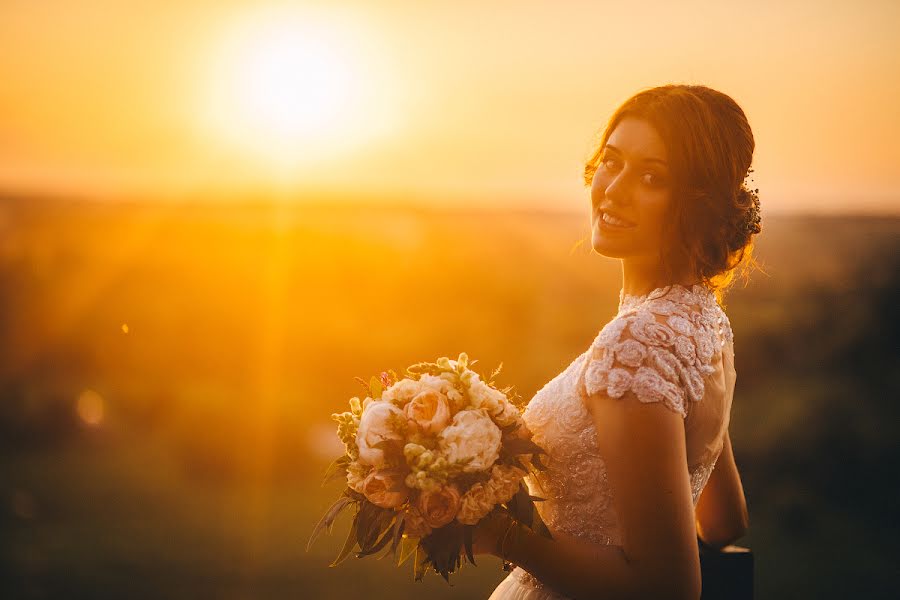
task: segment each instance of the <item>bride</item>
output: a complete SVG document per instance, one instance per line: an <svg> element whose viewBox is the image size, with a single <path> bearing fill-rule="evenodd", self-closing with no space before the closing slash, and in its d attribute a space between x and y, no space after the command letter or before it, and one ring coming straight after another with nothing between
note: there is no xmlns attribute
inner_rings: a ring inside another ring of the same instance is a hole
<svg viewBox="0 0 900 600"><path fill-rule="evenodd" d="M621 259L623 277L618 313L599 333L588 349L533 397L524 415L537 443L547 451L547 470L527 478L531 494L546 499L536 505L554 537L550 540L495 516L481 523L475 531L475 552L499 556L517 566L492 594L490 600L534 600L556 598L699 598L702 587L697 537L716 548L728 545L743 535L749 525L746 504L728 433L735 378L732 330L720 301L737 268L751 266L752 236L760 231L758 196L746 186L755 143L745 114L731 97L704 86L668 85L638 92L615 112L584 172L591 191L592 248L599 254Z"/></svg>

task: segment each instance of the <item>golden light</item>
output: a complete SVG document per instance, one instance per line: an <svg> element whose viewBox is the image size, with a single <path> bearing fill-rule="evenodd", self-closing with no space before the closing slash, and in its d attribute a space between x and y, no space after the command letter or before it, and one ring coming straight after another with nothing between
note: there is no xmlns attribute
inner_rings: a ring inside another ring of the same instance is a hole
<svg viewBox="0 0 900 600"><path fill-rule="evenodd" d="M76 411L80 419L86 424L92 426L99 426L102 422L104 418L104 401L101 395L95 391L90 389L85 389L78 397L76 405Z"/></svg>
<svg viewBox="0 0 900 600"><path fill-rule="evenodd" d="M210 65L211 80L207 85L205 106L201 108L208 130L214 137L276 169L316 164L343 156L390 131L395 113L390 97L391 87L385 68L371 52L373 39L368 31L357 26L344 15L313 12L309 9L268 7L236 17L214 45Z"/></svg>

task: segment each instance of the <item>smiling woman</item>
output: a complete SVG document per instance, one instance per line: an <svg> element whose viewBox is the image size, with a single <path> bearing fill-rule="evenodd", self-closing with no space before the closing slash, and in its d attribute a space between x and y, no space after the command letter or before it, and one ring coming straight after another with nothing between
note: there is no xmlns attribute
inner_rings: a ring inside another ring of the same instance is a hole
<svg viewBox="0 0 900 600"><path fill-rule="evenodd" d="M381 135L394 116L384 83L385 75L371 64L373 57L363 47L371 38L370 32L353 29L343 15L340 19L317 13L281 10L262 9L239 17L218 39L207 67L211 75L203 93L203 105L200 110L210 136L276 169L293 168L340 157Z"/></svg>

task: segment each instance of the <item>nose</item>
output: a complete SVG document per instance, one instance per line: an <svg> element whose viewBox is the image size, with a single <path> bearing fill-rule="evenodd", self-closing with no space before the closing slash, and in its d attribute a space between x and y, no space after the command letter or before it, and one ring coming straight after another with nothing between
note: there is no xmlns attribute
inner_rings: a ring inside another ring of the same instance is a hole
<svg viewBox="0 0 900 600"><path fill-rule="evenodd" d="M596 205L605 198L614 204L620 206L624 206L630 204L630 195L631 193L629 179L624 169L619 171L616 175L606 182L598 181L599 185L595 185L595 196L601 196L594 198Z"/></svg>

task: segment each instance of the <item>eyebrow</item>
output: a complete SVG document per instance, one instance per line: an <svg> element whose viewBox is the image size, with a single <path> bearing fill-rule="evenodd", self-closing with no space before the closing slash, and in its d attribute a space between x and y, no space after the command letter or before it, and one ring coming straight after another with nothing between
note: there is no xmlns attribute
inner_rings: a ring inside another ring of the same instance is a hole
<svg viewBox="0 0 900 600"><path fill-rule="evenodd" d="M668 166L666 162L660 159L651 157L643 159L643 163L648 163L655 162L660 164L664 166ZM619 154L624 154L621 150L616 147L606 143L605 147Z"/></svg>

